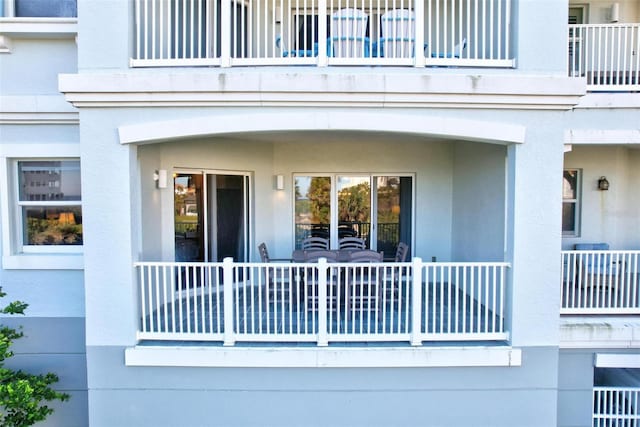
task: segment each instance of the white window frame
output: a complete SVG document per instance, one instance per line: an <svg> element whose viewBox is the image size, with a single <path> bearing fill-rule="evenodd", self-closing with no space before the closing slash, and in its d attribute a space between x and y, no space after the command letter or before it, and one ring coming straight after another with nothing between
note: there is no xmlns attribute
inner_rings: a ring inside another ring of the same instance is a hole
<svg viewBox="0 0 640 427"><path fill-rule="evenodd" d="M581 205L582 183L582 170L578 168L563 168L563 173L566 171L576 171L576 199L565 199L563 194L562 201L563 207L565 203L571 203L575 204L574 230L570 231L564 231L564 224L561 224L562 228L562 236L567 238L572 237L580 237L581 221Z"/></svg>
<svg viewBox="0 0 640 427"><path fill-rule="evenodd" d="M23 245L22 238L22 217L21 210L25 203L18 203L18 184L17 161L56 160L80 160L80 148L78 144L8 144L0 146L0 198L2 218L2 265L4 269L42 269L71 270L83 268L83 245L63 246L43 246ZM74 201L54 202L56 206L66 205L82 206L82 200ZM48 203L44 202L34 202L39 206ZM35 204L31 202L26 204Z"/></svg>

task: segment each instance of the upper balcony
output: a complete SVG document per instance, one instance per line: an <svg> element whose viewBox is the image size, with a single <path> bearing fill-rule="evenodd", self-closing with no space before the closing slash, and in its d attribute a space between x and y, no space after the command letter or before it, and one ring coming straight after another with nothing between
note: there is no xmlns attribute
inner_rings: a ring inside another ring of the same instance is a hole
<svg viewBox="0 0 640 427"><path fill-rule="evenodd" d="M134 7L135 31L131 67L200 66L234 67L239 66L284 66L301 65L321 67L338 65L373 66L516 68L516 57L514 0L442 0L438 1L410 0L383 1L379 0L254 0L243 2L232 0L166 1L159 0L136 0ZM568 26L568 76L586 79L588 91L636 91L640 88L639 23L614 23L610 24L573 24Z"/></svg>
<svg viewBox="0 0 640 427"><path fill-rule="evenodd" d="M640 91L640 27L639 23L613 23L611 24L589 24L569 25L569 76L586 78L588 91Z"/></svg>
<svg viewBox="0 0 640 427"><path fill-rule="evenodd" d="M229 0L173 1L135 0L135 44L131 65L135 67L154 66L221 66L302 65L321 66L344 65L514 67L515 62L512 50L512 0L445 0L441 1L403 0L386 1L378 0L251 0L244 2Z"/></svg>

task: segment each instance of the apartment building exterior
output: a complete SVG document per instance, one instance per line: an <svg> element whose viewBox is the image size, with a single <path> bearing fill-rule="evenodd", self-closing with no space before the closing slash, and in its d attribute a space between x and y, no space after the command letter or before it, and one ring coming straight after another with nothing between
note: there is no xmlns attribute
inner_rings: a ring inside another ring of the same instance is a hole
<svg viewBox="0 0 640 427"><path fill-rule="evenodd" d="M639 422L638 385L604 383L604 374L640 370L638 348L640 209L636 190L640 181L640 5L637 0L572 2L551 0L70 0L51 1L4 0L0 26L0 203L2 222L2 287L10 296L30 302L27 317L5 321L23 325L27 336L18 344L12 365L38 371L56 370L72 400L58 405L46 425L85 426L320 425L581 426ZM386 260L372 263L299 259L304 237L326 237L334 250L343 237L360 237ZM410 246L406 261L392 261L399 242ZM261 259L258 244L265 243L273 260Z"/></svg>

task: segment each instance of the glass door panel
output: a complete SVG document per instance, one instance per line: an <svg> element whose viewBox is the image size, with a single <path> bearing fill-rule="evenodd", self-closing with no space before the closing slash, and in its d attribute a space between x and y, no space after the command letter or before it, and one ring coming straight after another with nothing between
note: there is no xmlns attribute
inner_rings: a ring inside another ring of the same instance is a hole
<svg viewBox="0 0 640 427"><path fill-rule="evenodd" d="M376 209L376 250L383 251L385 258L393 258L398 244L401 241L411 246L412 208L412 177L382 176L376 178L376 188L374 202Z"/></svg>
<svg viewBox="0 0 640 427"><path fill-rule="evenodd" d="M174 178L174 219L175 241L175 260L181 262L204 261L203 206L203 175L199 173L195 174L185 173L177 173Z"/></svg>
<svg viewBox="0 0 640 427"><path fill-rule="evenodd" d="M308 237L321 237L330 239L331 233L330 221L331 213L331 177L323 176L295 176L295 212L294 216L295 226L295 248L300 249L302 240Z"/></svg>
<svg viewBox="0 0 640 427"><path fill-rule="evenodd" d="M346 237L359 237L365 240L367 247L370 247L371 223L371 176L339 176L337 180L338 218L338 239Z"/></svg>
<svg viewBox="0 0 640 427"><path fill-rule="evenodd" d="M243 262L247 260L246 248L247 224L247 209L245 185L245 177L241 175L217 175L207 174L208 216L209 221L208 228L209 239L208 252L210 261L221 261L226 257L231 257L236 261Z"/></svg>
<svg viewBox="0 0 640 427"><path fill-rule="evenodd" d="M175 240L175 260L182 262L196 262L201 261L212 262L221 261L226 257L231 257L236 261L242 262L247 260L249 225L248 203L249 185L248 176L242 174L188 173L176 173L174 179L174 218Z"/></svg>

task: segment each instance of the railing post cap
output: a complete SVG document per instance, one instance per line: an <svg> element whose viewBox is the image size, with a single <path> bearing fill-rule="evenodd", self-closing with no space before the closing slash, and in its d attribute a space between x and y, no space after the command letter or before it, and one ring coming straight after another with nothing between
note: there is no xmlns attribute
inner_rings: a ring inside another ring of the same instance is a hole
<svg viewBox="0 0 640 427"><path fill-rule="evenodd" d="M226 264L232 264L234 261L233 257L226 257L223 259L223 263Z"/></svg>

